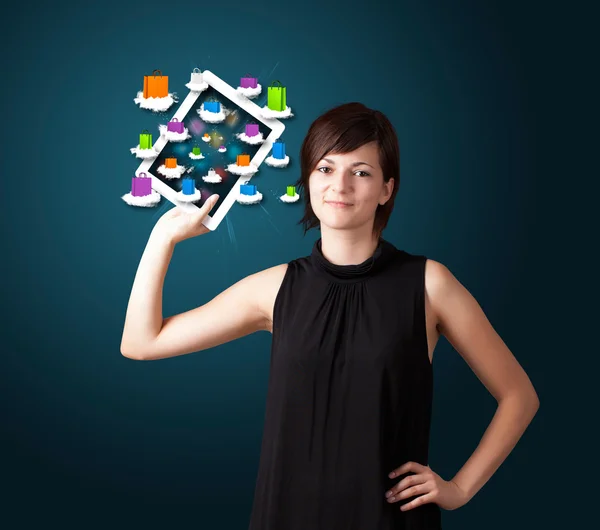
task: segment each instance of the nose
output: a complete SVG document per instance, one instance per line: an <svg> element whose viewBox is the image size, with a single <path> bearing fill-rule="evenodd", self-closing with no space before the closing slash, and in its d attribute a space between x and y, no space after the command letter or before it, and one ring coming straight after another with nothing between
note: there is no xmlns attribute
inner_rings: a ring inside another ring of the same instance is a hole
<svg viewBox="0 0 600 530"><path fill-rule="evenodd" d="M331 184L332 190L338 192L342 192L350 190L352 187L352 183L353 175L351 171L341 170L336 170L331 176L332 179Z"/></svg>

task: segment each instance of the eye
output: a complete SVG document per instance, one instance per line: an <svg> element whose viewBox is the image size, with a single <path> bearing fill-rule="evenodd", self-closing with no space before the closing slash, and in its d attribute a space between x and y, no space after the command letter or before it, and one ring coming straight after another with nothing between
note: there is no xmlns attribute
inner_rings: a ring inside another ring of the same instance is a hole
<svg viewBox="0 0 600 530"><path fill-rule="evenodd" d="M325 172L321 170L330 170L330 168L325 166L318 168L318 171L322 172L323 173Z"/></svg>
<svg viewBox="0 0 600 530"><path fill-rule="evenodd" d="M358 175L362 177L363 176L370 176L370 174L364 171L359 170L357 173L363 173L363 175Z"/></svg>

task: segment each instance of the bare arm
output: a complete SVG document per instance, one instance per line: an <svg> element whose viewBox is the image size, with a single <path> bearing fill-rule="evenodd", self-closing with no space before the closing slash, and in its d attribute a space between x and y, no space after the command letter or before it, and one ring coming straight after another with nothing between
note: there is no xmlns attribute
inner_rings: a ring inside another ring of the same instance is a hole
<svg viewBox="0 0 600 530"><path fill-rule="evenodd" d="M427 293L437 316L439 329L467 363L498 403L497 411L473 454L452 480L471 498L486 483L512 450L538 410L539 398L528 376L512 353L494 329L476 300L444 265L428 259L426 272Z"/></svg>
<svg viewBox="0 0 600 530"><path fill-rule="evenodd" d="M127 311L121 349L123 356L138 360L153 360L167 358L207 349L255 332L268 329L269 318L264 308L265 293L272 292L273 271L281 274L281 265L249 276L239 281L207 303L192 310L163 319L162 312L162 294L166 272L175 246L171 239L158 232L153 232L144 251L134 282Z"/></svg>

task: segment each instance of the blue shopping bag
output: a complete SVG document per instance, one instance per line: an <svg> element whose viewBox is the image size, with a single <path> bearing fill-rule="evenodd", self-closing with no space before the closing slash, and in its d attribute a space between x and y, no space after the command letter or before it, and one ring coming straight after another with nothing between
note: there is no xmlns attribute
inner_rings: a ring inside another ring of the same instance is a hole
<svg viewBox="0 0 600 530"><path fill-rule="evenodd" d="M185 195L194 195L195 191L195 179L189 178L191 177L187 177L183 179L182 184L182 193Z"/></svg>
<svg viewBox="0 0 600 530"><path fill-rule="evenodd" d="M255 185L247 184L244 184L240 185L240 190L241 194L246 195L253 196L256 192L256 187Z"/></svg>
<svg viewBox="0 0 600 530"><path fill-rule="evenodd" d="M285 143L278 141L273 144L273 148L272 150L273 154L273 158L278 159L285 159Z"/></svg>
<svg viewBox="0 0 600 530"><path fill-rule="evenodd" d="M219 113L221 109L219 101L205 101L204 104L204 110L215 113Z"/></svg>

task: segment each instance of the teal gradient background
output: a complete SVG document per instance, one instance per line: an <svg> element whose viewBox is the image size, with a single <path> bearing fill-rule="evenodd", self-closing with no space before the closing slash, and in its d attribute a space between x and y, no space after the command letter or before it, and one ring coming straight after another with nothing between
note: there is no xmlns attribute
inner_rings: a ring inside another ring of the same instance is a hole
<svg viewBox="0 0 600 530"><path fill-rule="evenodd" d="M442 262L469 289L529 375L541 399L540 412L504 464L467 506L442 514L445 529L564 528L589 511L587 479L571 481L562 475L582 474L592 440L581 432L588 419L585 379L595 372L581 368L587 361L586 322L594 319L587 293L583 256L593 241L592 189L575 180L598 172L582 160L590 145L572 120L584 107L587 85L577 88L578 67L585 68L590 36L576 26L588 18L579 11L574 24L563 9L546 3L456 1L337 3L330 0L250 3L147 2L11 4L0 21L3 53L2 202L2 332L0 378L3 517L9 528L35 528L55 521L63 528L152 528L247 529L258 466L269 367L270 334L263 332L202 352L154 362L136 362L121 356L119 348L130 288L150 231L169 203L150 209L128 207L121 199L139 162L129 151L145 127L158 136L159 117L133 104L144 75L161 68L182 102L192 68L210 69L232 85L247 71L257 75L264 87L276 78L284 84L295 117L286 121L285 142L292 164L283 170L262 166L255 182L266 197L260 209L235 205L216 232L178 244L164 284L164 316L186 311L206 302L245 275L308 254L319 234L315 229L304 236L299 225L303 204L283 204L275 199L298 177L298 150L310 124L323 111L343 102L359 101L385 112L397 129L401 150L401 186L385 238L400 248ZM448 481L472 453L495 411L495 402L447 340L441 339L434 356L435 392L430 465ZM568 156L576 143L580 156Z"/></svg>

